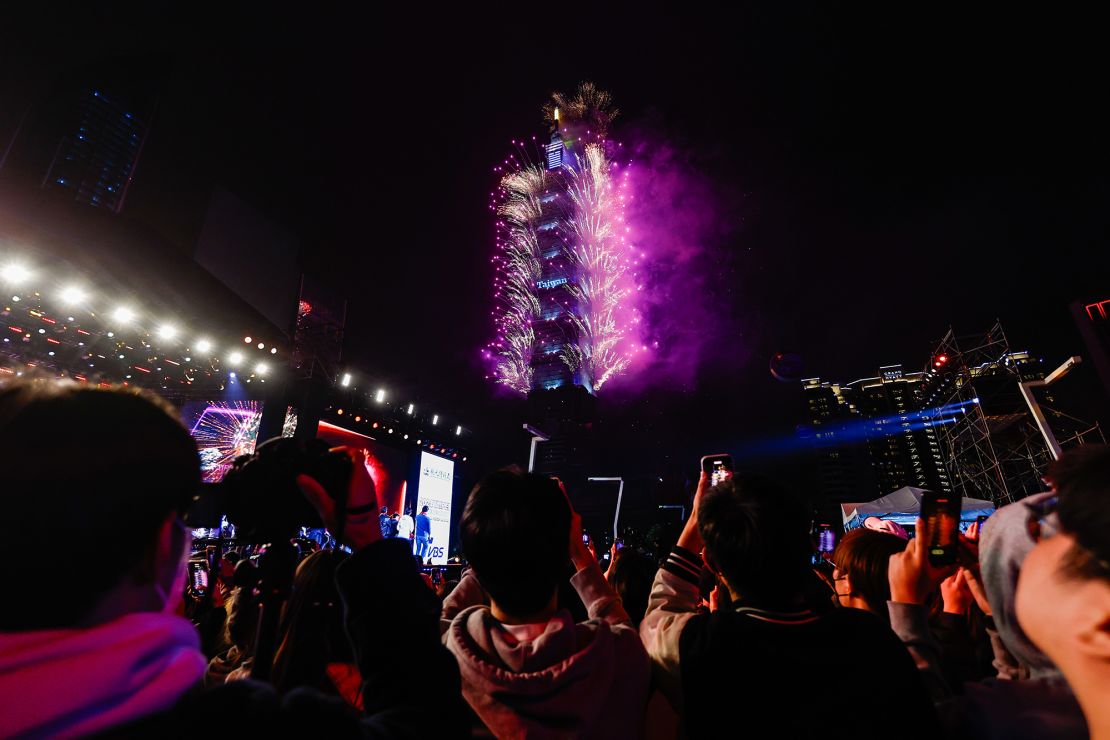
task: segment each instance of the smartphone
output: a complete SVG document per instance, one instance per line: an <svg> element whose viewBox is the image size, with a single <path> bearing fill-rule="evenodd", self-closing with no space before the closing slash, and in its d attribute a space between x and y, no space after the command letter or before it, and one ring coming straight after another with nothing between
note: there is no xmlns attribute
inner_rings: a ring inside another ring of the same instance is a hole
<svg viewBox="0 0 1110 740"><path fill-rule="evenodd" d="M710 476L711 485L716 485L730 477L734 472L732 456L728 454L705 455L701 460L701 468L703 472Z"/></svg>
<svg viewBox="0 0 1110 740"><path fill-rule="evenodd" d="M433 584L438 585L443 582L443 573L442 568L435 568L432 572L432 580Z"/></svg>
<svg viewBox="0 0 1110 740"><path fill-rule="evenodd" d="M199 595L203 596L206 592L208 588L208 570L204 561L189 561L191 583L194 591Z"/></svg>
<svg viewBox="0 0 1110 740"><path fill-rule="evenodd" d="M624 546L624 544L623 539L619 538L617 538L614 542L615 546L617 550L622 550Z"/></svg>
<svg viewBox="0 0 1110 740"><path fill-rule="evenodd" d="M590 540L588 533L584 532L583 532L582 536L582 540L584 544L589 544Z"/></svg>
<svg viewBox="0 0 1110 740"><path fill-rule="evenodd" d="M939 567L950 565L956 562L958 547L958 538L961 508L961 497L951 494L926 491L921 501L921 516L930 531L930 541L926 543L930 564Z"/></svg>

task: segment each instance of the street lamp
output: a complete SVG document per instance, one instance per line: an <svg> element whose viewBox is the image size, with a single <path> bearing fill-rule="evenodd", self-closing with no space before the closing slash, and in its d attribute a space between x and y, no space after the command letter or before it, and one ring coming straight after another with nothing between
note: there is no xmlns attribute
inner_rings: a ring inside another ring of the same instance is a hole
<svg viewBox="0 0 1110 740"><path fill-rule="evenodd" d="M1036 380L1019 382L1019 388L1029 408L1054 460L1058 460L1063 452L1041 409L1031 389L1035 387L1047 387L1062 378L1073 368L1081 362L1081 357L1073 356L1066 361L1042 380Z"/></svg>

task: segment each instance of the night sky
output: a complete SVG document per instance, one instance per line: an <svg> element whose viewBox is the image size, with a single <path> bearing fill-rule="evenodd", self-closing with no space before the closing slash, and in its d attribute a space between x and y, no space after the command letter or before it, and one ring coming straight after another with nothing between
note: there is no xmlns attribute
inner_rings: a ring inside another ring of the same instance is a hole
<svg viewBox="0 0 1110 740"><path fill-rule="evenodd" d="M1105 160L1096 47L1075 36L1081 20L969 18L943 13L901 18L863 8L833 16L813 5L721 12L684 3L681 12L643 3L579 16L571 5L552 5L530 17L519 8L445 13L431 6L339 15L305 9L306 16L274 18L271 5L237 15L191 5L187 14L142 10L37 11L5 45L6 68L32 80L56 80L85 62L123 54L164 72L158 113L125 216L148 221L188 251L211 185L222 185L301 237L303 267L349 297L347 358L393 391L434 405L473 428L489 464L523 457L522 406L494 392L477 353L489 338L492 166L508 153L510 139L543 133L540 109L547 96L589 78L613 93L623 113L615 131L646 130L671 145L710 185L722 225L697 289L722 318L700 327L715 347L688 382L628 394L615 383L602 408L626 458L648 467L692 467L699 453L742 449L743 441L788 432L802 420L798 386L779 384L766 371L770 354L785 349L803 355L807 374L846 382L898 361L918 370L950 323L971 334L1002 318L1014 344L1039 352L1051 365L1083 350L1066 309L1069 300L1110 293L1106 178L1085 176Z"/></svg>

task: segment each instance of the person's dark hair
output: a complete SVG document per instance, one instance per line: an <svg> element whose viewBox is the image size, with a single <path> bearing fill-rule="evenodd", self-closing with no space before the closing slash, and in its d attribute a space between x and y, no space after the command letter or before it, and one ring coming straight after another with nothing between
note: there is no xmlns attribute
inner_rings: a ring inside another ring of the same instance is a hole
<svg viewBox="0 0 1110 740"><path fill-rule="evenodd" d="M232 585L236 587L243 587L249 589L253 589L259 579L257 568L252 560L248 559L241 559L235 566L232 578Z"/></svg>
<svg viewBox="0 0 1110 740"><path fill-rule="evenodd" d="M12 382L0 389L0 468L5 472L2 499L5 543L8 553L36 553L35 558L0 557L0 580L8 594L20 594L20 607L0 610L0 631L15 631L70 627L76 625L94 609L105 594L127 577L154 578L137 570L156 542L160 526L172 512L185 512L200 485L200 471L196 445L170 406L152 394L125 388L97 388L53 381ZM97 562L92 570L73 566L95 552Z"/></svg>
<svg viewBox="0 0 1110 740"><path fill-rule="evenodd" d="M1110 580L1110 445L1085 445L1066 451L1051 468L1048 475L1059 498L1057 513L1061 529L1074 537L1076 543L1064 560L1064 571L1071 577L1083 580L1099 579Z"/></svg>
<svg viewBox="0 0 1110 740"><path fill-rule="evenodd" d="M236 649L240 656L249 656L252 651L256 635L259 618L259 605L252 591L254 585L249 586L238 586L232 590L231 594L225 605L227 616L225 624L225 641ZM241 574L237 567L236 578Z"/></svg>
<svg viewBox="0 0 1110 740"><path fill-rule="evenodd" d="M546 606L563 580L569 560L570 507L556 480L510 468L491 473L477 484L471 492L461 518L460 527L462 548L482 585L493 600L508 613L520 615L535 613Z"/></svg>
<svg viewBox="0 0 1110 740"><path fill-rule="evenodd" d="M658 564L645 555L633 549L624 549L609 571L609 583L621 598L623 604L633 623L638 626L644 617L655 576L658 569Z"/></svg>
<svg viewBox="0 0 1110 740"><path fill-rule="evenodd" d="M703 496L697 513L699 530L704 542L707 561L726 578L729 584L744 601L774 606L792 604L800 597L813 550L809 529L810 519L807 506L801 500L774 482L757 476L737 474L716 485Z"/></svg>
<svg viewBox="0 0 1110 740"><path fill-rule="evenodd" d="M908 543L896 535L864 528L860 528L848 532L834 550L832 560L842 576L849 576L854 592L864 599L870 611L889 621L888 609L886 605L890 598L888 570L889 559L895 554L904 551Z"/></svg>
<svg viewBox="0 0 1110 740"><path fill-rule="evenodd" d="M387 515L388 513L388 509L386 506L382 506L380 510L380 514L383 515Z"/></svg>
<svg viewBox="0 0 1110 740"><path fill-rule="evenodd" d="M421 512L419 513L425 513L429 511L429 506L426 505L421 508Z"/></svg>
<svg viewBox="0 0 1110 740"><path fill-rule="evenodd" d="M354 663L353 652L344 629L343 606L335 581L336 568L347 556L340 551L329 550L316 552L303 560L297 569L290 598L283 614L280 644L274 656L272 683L278 691L283 693L298 687L306 686L325 688L329 685L326 672L329 663Z"/></svg>

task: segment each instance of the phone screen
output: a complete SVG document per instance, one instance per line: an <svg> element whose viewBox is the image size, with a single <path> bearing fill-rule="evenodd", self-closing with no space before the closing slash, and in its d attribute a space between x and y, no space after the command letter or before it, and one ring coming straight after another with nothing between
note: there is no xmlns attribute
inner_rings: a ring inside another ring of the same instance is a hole
<svg viewBox="0 0 1110 740"><path fill-rule="evenodd" d="M617 550L619 550L623 549L624 545L623 539L619 538L615 540L615 545Z"/></svg>
<svg viewBox="0 0 1110 740"><path fill-rule="evenodd" d="M820 524L818 534L818 551L822 553L830 553L835 550L836 542L836 533L829 524Z"/></svg>
<svg viewBox="0 0 1110 740"><path fill-rule="evenodd" d="M194 590L198 593L202 594L208 589L208 573L204 562L198 562L194 561L189 564L192 570L192 585Z"/></svg>
<svg viewBox="0 0 1110 740"><path fill-rule="evenodd" d="M706 456L702 458L702 470L710 476L710 483L714 486L722 482L732 475L733 471L733 464L731 455L725 454L719 454Z"/></svg>
<svg viewBox="0 0 1110 740"><path fill-rule="evenodd" d="M950 565L955 562L957 556L961 501L959 497L948 494L939 494L931 491L926 493L922 500L922 518L926 523L931 533L927 544L930 563L936 566Z"/></svg>
<svg viewBox="0 0 1110 740"><path fill-rule="evenodd" d="M583 533L582 538L584 544L589 544L590 540L589 536L587 533Z"/></svg>

